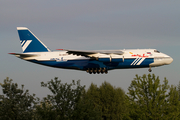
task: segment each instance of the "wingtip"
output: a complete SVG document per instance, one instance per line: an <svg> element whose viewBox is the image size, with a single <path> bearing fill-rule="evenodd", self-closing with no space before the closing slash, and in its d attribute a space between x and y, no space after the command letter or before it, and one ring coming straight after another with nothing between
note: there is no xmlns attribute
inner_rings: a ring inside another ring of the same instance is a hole
<svg viewBox="0 0 180 120"><path fill-rule="evenodd" d="M17 30L27 30L29 28L25 27L17 27Z"/></svg>

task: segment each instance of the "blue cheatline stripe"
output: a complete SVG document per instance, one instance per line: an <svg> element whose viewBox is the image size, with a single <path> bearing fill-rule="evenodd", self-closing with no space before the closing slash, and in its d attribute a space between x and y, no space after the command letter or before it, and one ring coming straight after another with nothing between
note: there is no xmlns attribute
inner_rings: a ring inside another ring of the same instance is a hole
<svg viewBox="0 0 180 120"><path fill-rule="evenodd" d="M139 62L139 58L136 58L131 65L135 65L138 60Z"/></svg>
<svg viewBox="0 0 180 120"><path fill-rule="evenodd" d="M138 61L137 61L133 64L135 65L143 58L139 58Z"/></svg>
<svg viewBox="0 0 180 120"><path fill-rule="evenodd" d="M143 58L137 58L130 64L133 65L137 65L139 61L143 60L141 59Z"/></svg>
<svg viewBox="0 0 180 120"><path fill-rule="evenodd" d="M29 60L32 62L40 64L49 66L54 67L61 68L74 69L85 70L87 68L107 68L108 70L115 69L119 69L132 68L136 68L149 67L149 63L150 64L154 62L154 58L145 58L147 59L141 58L137 58L135 59L124 59L124 62L102 62L95 60L87 60L89 59L83 60L70 60L61 62L59 61L43 61ZM139 63L137 62L143 59L144 59L140 65L132 65L133 61L137 61L135 62Z"/></svg>
<svg viewBox="0 0 180 120"><path fill-rule="evenodd" d="M146 58L142 58L136 65L140 65Z"/></svg>
<svg viewBox="0 0 180 120"><path fill-rule="evenodd" d="M139 59L137 58L130 64L132 65Z"/></svg>

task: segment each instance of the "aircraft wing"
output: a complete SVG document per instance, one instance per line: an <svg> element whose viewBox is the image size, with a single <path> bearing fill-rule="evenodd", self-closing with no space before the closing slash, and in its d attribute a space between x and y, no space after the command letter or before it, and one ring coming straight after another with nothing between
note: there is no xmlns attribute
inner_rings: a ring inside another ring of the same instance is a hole
<svg viewBox="0 0 180 120"><path fill-rule="evenodd" d="M111 54L122 55L124 52L120 50L91 50L93 51L89 50L74 50L60 49L56 49L58 50L62 50L67 51L68 54L79 55L87 57L92 57L94 55L99 54L103 54L110 55Z"/></svg>

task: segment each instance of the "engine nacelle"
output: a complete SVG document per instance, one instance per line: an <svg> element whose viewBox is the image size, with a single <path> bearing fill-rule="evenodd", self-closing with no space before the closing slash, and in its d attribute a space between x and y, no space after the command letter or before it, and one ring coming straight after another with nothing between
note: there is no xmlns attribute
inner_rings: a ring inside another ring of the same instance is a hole
<svg viewBox="0 0 180 120"><path fill-rule="evenodd" d="M105 62L111 62L111 56L109 55L102 55L104 56L99 56L98 59L98 61Z"/></svg>
<svg viewBox="0 0 180 120"><path fill-rule="evenodd" d="M102 55L104 56L99 56L97 60L103 62L124 62L124 57L121 55Z"/></svg>
<svg viewBox="0 0 180 120"><path fill-rule="evenodd" d="M124 62L124 56L120 55L111 55L111 62Z"/></svg>

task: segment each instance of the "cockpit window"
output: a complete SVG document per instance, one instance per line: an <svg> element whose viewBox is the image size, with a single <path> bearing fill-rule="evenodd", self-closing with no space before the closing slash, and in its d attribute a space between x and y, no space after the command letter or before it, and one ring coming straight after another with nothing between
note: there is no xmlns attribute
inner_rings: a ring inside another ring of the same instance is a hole
<svg viewBox="0 0 180 120"><path fill-rule="evenodd" d="M161 53L157 50L154 50L154 52Z"/></svg>

